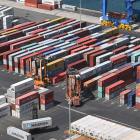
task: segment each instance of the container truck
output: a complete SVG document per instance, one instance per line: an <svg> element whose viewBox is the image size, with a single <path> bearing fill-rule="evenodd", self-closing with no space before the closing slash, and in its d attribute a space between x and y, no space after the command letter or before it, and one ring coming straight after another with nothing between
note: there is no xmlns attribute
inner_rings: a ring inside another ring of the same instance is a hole
<svg viewBox="0 0 140 140"><path fill-rule="evenodd" d="M28 130L40 128L51 127L52 125L52 118L50 117L44 117L46 118L42 118L31 120L23 121L22 124L22 129L24 130Z"/></svg>
<svg viewBox="0 0 140 140"><path fill-rule="evenodd" d="M17 128L10 126L7 128L7 135L9 135L20 140L32 140L32 138L31 134Z"/></svg>

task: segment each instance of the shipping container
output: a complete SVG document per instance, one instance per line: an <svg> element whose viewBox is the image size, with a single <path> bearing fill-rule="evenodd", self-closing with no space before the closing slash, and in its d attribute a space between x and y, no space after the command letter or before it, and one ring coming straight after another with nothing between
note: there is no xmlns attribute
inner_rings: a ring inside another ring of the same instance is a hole
<svg viewBox="0 0 140 140"><path fill-rule="evenodd" d="M33 120L30 120L22 121L22 129L25 130L29 130L38 128L51 127L52 125L52 118L51 117L47 117L45 118L41 118Z"/></svg>
<svg viewBox="0 0 140 140"><path fill-rule="evenodd" d="M101 50L103 51L100 51L90 55L89 58L89 62L88 62L90 67L97 65L96 64L96 57L101 55L107 52L106 50Z"/></svg>
<svg viewBox="0 0 140 140"><path fill-rule="evenodd" d="M110 85L105 88L105 99L108 100L112 99L120 95L120 94L125 88L125 82L123 80L119 80L121 81L118 81Z"/></svg>
<svg viewBox="0 0 140 140"><path fill-rule="evenodd" d="M127 104L128 102L128 95L132 92L130 91L132 90L128 89L123 91L120 93L120 104L123 105Z"/></svg>
<svg viewBox="0 0 140 140"><path fill-rule="evenodd" d="M0 118L7 116L10 116L11 115L10 108L10 104L8 103L4 103L0 105Z"/></svg>
<svg viewBox="0 0 140 140"><path fill-rule="evenodd" d="M32 140L32 138L31 134L17 128L10 126L7 128L7 134L15 138L22 140Z"/></svg>
<svg viewBox="0 0 140 140"><path fill-rule="evenodd" d="M4 95L0 95L0 105L4 104L5 102L6 104L6 97Z"/></svg>

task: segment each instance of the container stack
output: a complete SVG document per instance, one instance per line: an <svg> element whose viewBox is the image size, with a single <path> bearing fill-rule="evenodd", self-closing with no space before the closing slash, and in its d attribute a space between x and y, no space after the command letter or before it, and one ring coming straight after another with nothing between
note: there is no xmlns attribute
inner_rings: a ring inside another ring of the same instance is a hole
<svg viewBox="0 0 140 140"><path fill-rule="evenodd" d="M32 78L28 78L28 79L21 81L17 83L11 85L9 89L7 91L6 98L7 96L7 101L10 103L15 103L16 98L21 96L25 94L29 91L35 90L34 89L34 82Z"/></svg>
<svg viewBox="0 0 140 140"><path fill-rule="evenodd" d="M25 0L25 5L27 6L34 7L46 10L53 10L59 8L61 8L62 2L62 0Z"/></svg>
<svg viewBox="0 0 140 140"><path fill-rule="evenodd" d="M54 95L52 90L44 88L39 88L41 89L37 92L39 92L40 104L40 110L46 110L50 108L54 105Z"/></svg>
<svg viewBox="0 0 140 140"><path fill-rule="evenodd" d="M129 89L127 89L123 91L120 93L120 104L123 105L127 105L128 103L128 96L132 91Z"/></svg>
<svg viewBox="0 0 140 140"><path fill-rule="evenodd" d="M13 23L12 24L13 19L13 15L6 15L8 16L4 16L3 19L3 29L7 29L11 27L12 27Z"/></svg>
<svg viewBox="0 0 140 140"><path fill-rule="evenodd" d="M19 118L23 118L28 116L32 118L32 114L33 106L34 104L38 110L39 108L39 96L38 91L30 91L32 92L28 92L24 95L20 96L17 98L16 97L15 104L12 104L12 116Z"/></svg>
<svg viewBox="0 0 140 140"><path fill-rule="evenodd" d="M120 95L120 94L125 88L125 82L123 80L119 80L121 81L118 81L110 85L105 88L105 99L108 100L112 99Z"/></svg>
<svg viewBox="0 0 140 140"><path fill-rule="evenodd" d="M42 3L40 4L38 4L38 8L49 10L53 10L58 8L58 4L59 5L61 4L61 0L42 0ZM61 6L59 6L59 7L60 7Z"/></svg>
<svg viewBox="0 0 140 140"><path fill-rule="evenodd" d="M139 140L140 138L140 131L139 131L135 129L130 128L120 124L109 121L96 117L88 115L76 121L71 123L71 131L73 134L77 134L88 137L89 139L106 140L131 140L131 139L135 140ZM82 140L82 137L81 139L78 140Z"/></svg>
<svg viewBox="0 0 140 140"><path fill-rule="evenodd" d="M140 109L140 66L137 66L136 73L136 108L139 109Z"/></svg>
<svg viewBox="0 0 140 140"><path fill-rule="evenodd" d="M128 95L128 101L127 105L128 107L132 107L135 106L136 102L136 93L133 91L131 91Z"/></svg>
<svg viewBox="0 0 140 140"><path fill-rule="evenodd" d="M33 7L37 8L38 4L39 4L39 0L25 0L25 6Z"/></svg>
<svg viewBox="0 0 140 140"><path fill-rule="evenodd" d="M10 104L8 103L6 103L6 97L4 95L0 95L0 118L7 116L10 116L11 115L10 108Z"/></svg>
<svg viewBox="0 0 140 140"><path fill-rule="evenodd" d="M9 28L13 26L13 22L14 18L13 20L14 13L14 9L12 7L0 6L0 29L5 29Z"/></svg>
<svg viewBox="0 0 140 140"><path fill-rule="evenodd" d="M28 79L21 81L10 86L10 87L7 91L6 97L8 102L9 103L11 104L12 114L12 116L14 116L18 118L21 118L26 116L27 115L31 114L32 104L36 104L38 107L39 103L39 98L38 91L35 91L34 88L34 82L32 78L28 78Z"/></svg>
<svg viewBox="0 0 140 140"><path fill-rule="evenodd" d="M105 97L105 88L111 84L117 81L117 75L114 73L111 74L102 78L98 80L98 97L101 98Z"/></svg>

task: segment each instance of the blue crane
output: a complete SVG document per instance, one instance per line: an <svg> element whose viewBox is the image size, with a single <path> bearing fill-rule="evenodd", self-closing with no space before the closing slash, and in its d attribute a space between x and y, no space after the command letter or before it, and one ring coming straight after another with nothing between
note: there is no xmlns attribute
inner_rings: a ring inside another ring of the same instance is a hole
<svg viewBox="0 0 140 140"><path fill-rule="evenodd" d="M114 26L118 27L122 29L130 30L132 29L131 25L134 21L133 18L134 14L133 3L137 1L138 0L124 0L126 9L126 14L125 16L124 14L122 19L122 14L120 14L120 18L115 18L115 17L108 14L107 11L108 4L108 0L102 0L102 13L101 22L103 25L110 26Z"/></svg>

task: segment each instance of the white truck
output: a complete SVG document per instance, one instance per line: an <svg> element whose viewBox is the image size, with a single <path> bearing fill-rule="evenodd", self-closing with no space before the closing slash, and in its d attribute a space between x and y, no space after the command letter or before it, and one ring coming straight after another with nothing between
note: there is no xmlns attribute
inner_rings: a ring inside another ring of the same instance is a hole
<svg viewBox="0 0 140 140"><path fill-rule="evenodd" d="M46 118L42 118L31 120L23 121L22 124L22 129L25 130L29 130L38 128L51 127L52 127L52 118L50 117L44 117Z"/></svg>
<svg viewBox="0 0 140 140"><path fill-rule="evenodd" d="M11 126L7 128L7 134L11 136L20 140L32 140L32 138L31 134L17 128Z"/></svg>

